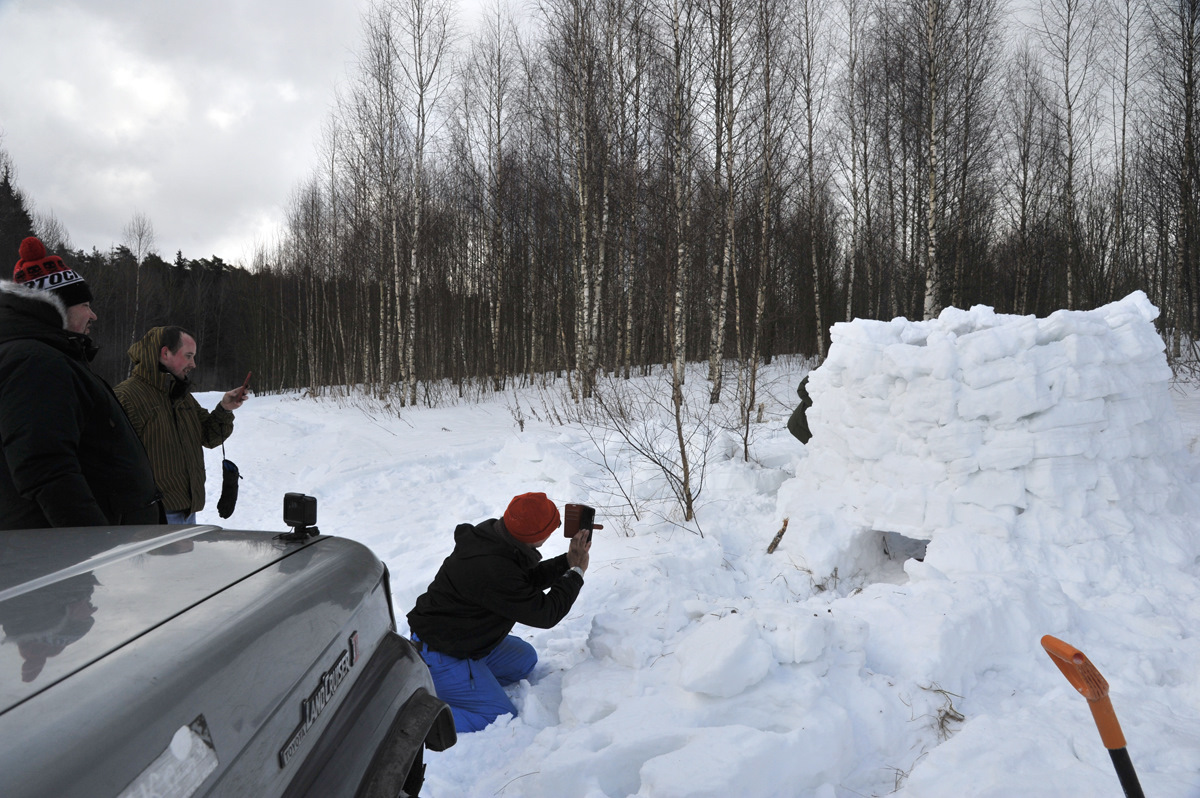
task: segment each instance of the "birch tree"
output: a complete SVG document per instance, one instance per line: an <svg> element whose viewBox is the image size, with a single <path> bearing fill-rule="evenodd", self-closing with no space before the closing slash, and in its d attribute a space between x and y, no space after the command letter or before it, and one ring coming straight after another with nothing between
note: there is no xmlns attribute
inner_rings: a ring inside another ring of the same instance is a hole
<svg viewBox="0 0 1200 798"><path fill-rule="evenodd" d="M865 270L866 294L869 300L874 294L875 283L865 239L869 239L871 228L871 192L873 176L870 158L869 115L874 105L874 81L869 78L865 53L869 16L867 0L842 0L842 20L845 27L843 60L839 84L838 107L844 121L840 143L835 152L843 177L842 184L844 197L849 206L850 231L847 246L844 284L845 288L845 305L844 318L848 321L855 318L856 280L860 271Z"/></svg>
<svg viewBox="0 0 1200 798"><path fill-rule="evenodd" d="M1111 0L1111 17L1115 23L1112 27L1111 42L1112 57L1109 72L1113 158L1115 171L1113 193L1112 235L1113 247L1111 262L1102 277L1104 285L1104 296L1109 299L1115 294L1117 281L1125 270L1131 232L1126 204L1129 182L1130 123L1134 111L1135 93L1144 78L1144 57L1138 53L1140 41L1145 39L1145 6L1138 0Z"/></svg>
<svg viewBox="0 0 1200 798"><path fill-rule="evenodd" d="M1159 139L1166 186L1169 190L1168 202L1173 218L1163 220L1170 226L1162 236L1169 267L1164 285L1168 324L1172 329L1172 357L1178 359L1181 354L1183 334L1200 328L1198 293L1200 286L1197 261L1200 257L1200 156L1197 150L1197 116L1200 88L1200 4L1194 0L1173 0L1164 6L1153 6L1151 20L1155 52L1154 138Z"/></svg>
<svg viewBox="0 0 1200 798"><path fill-rule="evenodd" d="M134 322L131 343L137 340L140 336L141 325L139 321L141 314L141 287L142 265L147 255L154 251L156 244L156 238L153 225L149 217L141 211L136 211L123 230L123 241L135 260L134 301L132 317Z"/></svg>
<svg viewBox="0 0 1200 798"><path fill-rule="evenodd" d="M957 10L950 0L913 0L913 11L918 29L917 49L922 75L922 142L924 146L923 176L925 193L923 234L925 246L924 271L924 319L934 319L941 311L944 276L940 248L944 186L941 167L946 119L946 101L953 69L954 35L958 30Z"/></svg>
<svg viewBox="0 0 1200 798"><path fill-rule="evenodd" d="M1038 55L1026 41L1017 51L1015 61L1009 65L1003 104L1001 134L1005 153L1000 195L1002 199L1014 267L1011 305L1015 313L1024 315L1038 309L1039 296L1036 265L1041 259L1038 254L1045 245L1045 238L1052 210L1053 176L1057 151L1057 124L1050 111L1050 97L1054 89L1045 76Z"/></svg>
<svg viewBox="0 0 1200 798"><path fill-rule="evenodd" d="M739 375L739 406L744 459L748 460L751 423L757 398L757 378L761 355L763 319L768 289L774 274L777 204L781 202L780 177L785 161L782 140L790 124L791 101L796 89L791 58L791 37L787 34L793 24L804 25L804 9L798 9L795 18L788 17L788 3L778 0L758 0L755 4L754 36L759 55L757 63L758 135L757 160L759 165L757 222L758 230L758 249L751 282L755 290L749 320L749 342L741 353ZM814 120L806 117L805 125Z"/></svg>
<svg viewBox="0 0 1200 798"><path fill-rule="evenodd" d="M408 404L417 402L417 374L415 352L417 321L417 295L421 277L423 218L426 201L426 161L432 127L437 124L438 106L446 92L450 75L449 55L452 42L451 0L395 0L402 36L397 38L398 61L407 95L407 109L412 139L408 199L409 223L406 304L402 334L403 350L401 373L406 382ZM397 219L393 219L393 244L398 244ZM402 291L397 284L394 293L398 298ZM401 271L397 269L395 278L399 283Z"/></svg>
<svg viewBox="0 0 1200 798"><path fill-rule="evenodd" d="M953 136L946 140L956 149L951 155L953 168L946 170L949 177L946 191L952 202L953 272L949 299L954 306L965 307L975 298L983 277L982 251L987 247L980 234L990 229L995 191L993 161L997 137L995 126L995 87L998 57L1002 46L999 0L960 0L958 34L954 37L960 50L949 83L947 116Z"/></svg>
<svg viewBox="0 0 1200 798"><path fill-rule="evenodd" d="M606 92L604 26L597 0L556 0L545 6L551 39L550 48L557 79L561 81L562 112L570 173L571 205L574 219L571 227L574 300L574 357L579 396L589 398L594 386L600 330L609 203L607 121L603 112Z"/></svg>
<svg viewBox="0 0 1200 798"><path fill-rule="evenodd" d="M611 126L612 172L618 186L614 262L616 269L613 278L620 307L614 310L614 318L619 314L619 326L616 337L617 362L627 379L634 357L634 331L642 325L635 323L635 304L640 289L644 294L645 280L638 277L645 270L639 268L638 254L643 204L639 197L639 184L642 178L641 162L646 136L644 124L650 53L651 49L648 34L648 8L645 0L606 0L606 59L610 85L607 114Z"/></svg>
<svg viewBox="0 0 1200 798"><path fill-rule="evenodd" d="M826 43L830 33L821 0L796 0L794 10L797 38L796 79L800 105L803 116L800 142L806 186L805 209L806 238L808 242L808 262L812 275L813 304L818 358L824 359L826 352L826 324L823 310L822 275L825 270L820 255L818 218L824 198L826 164L820 149L824 137L820 131L821 119L827 99L828 56ZM768 45L763 56L773 55L774 48Z"/></svg>
<svg viewBox="0 0 1200 798"><path fill-rule="evenodd" d="M364 381L373 385L381 397L390 391L394 378L390 354L403 351L400 287L403 280L400 261L401 243L399 233L404 167L410 148L410 133L404 127L398 58L397 27L393 9L377 2L365 11L363 48L356 73L341 110L349 134L346 169L355 188L352 200L358 257L365 261L365 272L376 279L355 281L355 302L360 318L381 333L374 345L359 344Z"/></svg>
<svg viewBox="0 0 1200 798"><path fill-rule="evenodd" d="M464 154L474 185L482 189L484 196L482 229L472 231L472 250L482 262L483 283L487 288L490 357L494 391L502 390L501 322L504 306L505 266L508 260L510 243L505 234L503 203L508 180L505 162L506 147L511 131L518 74L516 31L512 19L498 2L484 12L479 32L473 38L461 78L461 100L458 118L464 142Z"/></svg>
<svg viewBox="0 0 1200 798"><path fill-rule="evenodd" d="M710 329L709 356L710 404L720 401L723 384L723 366L727 325L730 282L735 269L736 227L742 152L743 148L741 112L748 88L749 53L747 24L740 12L742 5L732 0L711 0L704 8L708 34L709 74L712 96L713 184L719 235L715 255L710 253L711 277L707 299Z"/></svg>
<svg viewBox="0 0 1200 798"><path fill-rule="evenodd" d="M695 116L696 98L696 42L697 10L694 0L665 0L660 12L663 16L663 56L665 60L665 105L662 116L664 126L663 135L672 202L673 246L671 301L668 322L672 399L683 484L685 521L693 520L694 498L684 425L684 386L687 349L688 309L692 230Z"/></svg>
<svg viewBox="0 0 1200 798"><path fill-rule="evenodd" d="M1064 155L1062 166L1060 197L1063 233L1065 237L1066 308L1077 308L1080 300L1078 289L1078 261L1080 252L1078 212L1082 162L1090 139L1089 127L1095 92L1092 80L1096 57L1098 24L1100 19L1095 0L1047 0L1040 5L1040 35L1042 44L1054 66L1056 89L1052 99L1062 132Z"/></svg>

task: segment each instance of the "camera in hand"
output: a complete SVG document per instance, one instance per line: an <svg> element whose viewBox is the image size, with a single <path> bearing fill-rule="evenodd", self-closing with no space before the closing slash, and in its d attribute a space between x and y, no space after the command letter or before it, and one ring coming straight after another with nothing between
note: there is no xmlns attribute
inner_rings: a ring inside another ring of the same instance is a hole
<svg viewBox="0 0 1200 798"><path fill-rule="evenodd" d="M588 530L587 540L590 541L592 530L603 529L603 526L595 523L595 508L587 505L570 503L565 505L564 520L563 528L565 537L573 538L579 530Z"/></svg>
<svg viewBox="0 0 1200 798"><path fill-rule="evenodd" d="M317 498L294 492L285 493L283 504L283 510L284 522L292 529L292 533L283 533L279 537L286 540L303 540L311 536L320 535L319 529L315 526L317 521Z"/></svg>

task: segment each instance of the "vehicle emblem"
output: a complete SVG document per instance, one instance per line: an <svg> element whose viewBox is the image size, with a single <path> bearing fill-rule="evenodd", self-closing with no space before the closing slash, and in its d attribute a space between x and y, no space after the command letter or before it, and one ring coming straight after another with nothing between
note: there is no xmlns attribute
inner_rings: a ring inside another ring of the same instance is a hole
<svg viewBox="0 0 1200 798"><path fill-rule="evenodd" d="M320 675L317 686L309 696L300 702L300 722L289 737L286 745L278 752L279 768L285 767L298 750L304 739L335 695L358 660L358 634L355 632L350 635L347 648L343 649L331 667Z"/></svg>

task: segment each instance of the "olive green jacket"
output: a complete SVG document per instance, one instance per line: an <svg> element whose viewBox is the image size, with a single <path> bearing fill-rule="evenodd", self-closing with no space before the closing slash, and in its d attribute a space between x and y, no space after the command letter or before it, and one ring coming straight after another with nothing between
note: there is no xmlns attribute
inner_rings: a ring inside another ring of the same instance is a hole
<svg viewBox="0 0 1200 798"><path fill-rule="evenodd" d="M113 389L149 456L157 486L163 495L163 503L168 512L197 512L205 507L205 468L202 447L216 448L232 434L234 414L218 405L212 412L205 410L190 393L190 382L182 381L160 366L159 356L163 327L155 327L129 348L128 353L133 364L132 375Z"/></svg>

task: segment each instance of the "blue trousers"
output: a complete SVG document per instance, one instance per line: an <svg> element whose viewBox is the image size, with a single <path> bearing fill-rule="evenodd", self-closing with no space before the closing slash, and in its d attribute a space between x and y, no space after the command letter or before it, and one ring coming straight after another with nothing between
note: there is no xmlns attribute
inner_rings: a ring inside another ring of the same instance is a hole
<svg viewBox="0 0 1200 798"><path fill-rule="evenodd" d="M537 662L537 653L530 644L509 634L489 655L481 659L460 659L426 649L421 645L423 659L429 668L438 698L446 702L451 708L457 733L480 731L501 715L508 714L517 715L516 709L504 691L503 686L517 682L530 674Z"/></svg>
<svg viewBox="0 0 1200 798"><path fill-rule="evenodd" d="M168 524L196 524L196 513L192 512L167 512L166 516Z"/></svg>

